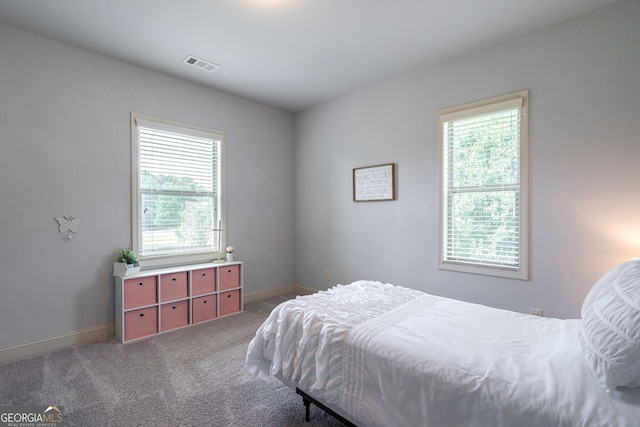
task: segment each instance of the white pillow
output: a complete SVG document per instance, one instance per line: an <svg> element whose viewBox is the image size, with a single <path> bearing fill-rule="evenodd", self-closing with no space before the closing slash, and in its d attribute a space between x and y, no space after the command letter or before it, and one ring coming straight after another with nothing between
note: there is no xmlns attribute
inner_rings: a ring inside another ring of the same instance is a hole
<svg viewBox="0 0 640 427"><path fill-rule="evenodd" d="M612 285L622 271L635 261L631 260L617 265L604 274L593 286L584 299L581 310L581 317L584 318L586 310L591 306L599 294L605 289Z"/></svg>
<svg viewBox="0 0 640 427"><path fill-rule="evenodd" d="M588 364L598 380L608 392L619 386L640 387L640 260L635 260L627 263L626 267L613 282L612 286L607 287L600 292L591 306L586 309L579 334L580 342Z"/></svg>

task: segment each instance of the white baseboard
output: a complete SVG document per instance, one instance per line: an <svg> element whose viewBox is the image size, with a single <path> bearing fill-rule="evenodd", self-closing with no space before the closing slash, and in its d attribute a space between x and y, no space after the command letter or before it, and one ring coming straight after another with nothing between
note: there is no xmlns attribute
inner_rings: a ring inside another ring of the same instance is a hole
<svg viewBox="0 0 640 427"><path fill-rule="evenodd" d="M295 285L297 286L294 286L295 292L296 294L301 295L307 295L312 294L318 292L318 290L316 289L304 288L306 287L299 286Z"/></svg>
<svg viewBox="0 0 640 427"><path fill-rule="evenodd" d="M243 296L243 303L249 303L262 300L268 298L278 296L289 293L294 293L297 295L305 295L314 293L319 291L313 289L305 288L300 286L294 285L288 285L290 286L285 286L257 292L250 293Z"/></svg>
<svg viewBox="0 0 640 427"><path fill-rule="evenodd" d="M88 343L110 338L115 335L115 325L109 325L90 328L59 336L44 339L19 345L4 348L0 349L0 363L26 358L53 351L76 345Z"/></svg>
<svg viewBox="0 0 640 427"><path fill-rule="evenodd" d="M290 286L285 286L257 292L249 293L243 295L243 303L249 303L272 297L273 297L288 293L295 293L296 291L294 285L288 285Z"/></svg>

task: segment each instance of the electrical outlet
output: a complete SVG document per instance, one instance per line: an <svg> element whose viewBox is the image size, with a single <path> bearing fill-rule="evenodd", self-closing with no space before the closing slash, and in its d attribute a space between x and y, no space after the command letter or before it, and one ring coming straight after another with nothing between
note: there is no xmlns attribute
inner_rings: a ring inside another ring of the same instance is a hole
<svg viewBox="0 0 640 427"><path fill-rule="evenodd" d="M327 281L331 280L331 274L330 270L326 269L328 270L325 270L324 275L324 279Z"/></svg>
<svg viewBox="0 0 640 427"><path fill-rule="evenodd" d="M529 314L542 317L544 316L543 313L543 309L530 307L529 312Z"/></svg>

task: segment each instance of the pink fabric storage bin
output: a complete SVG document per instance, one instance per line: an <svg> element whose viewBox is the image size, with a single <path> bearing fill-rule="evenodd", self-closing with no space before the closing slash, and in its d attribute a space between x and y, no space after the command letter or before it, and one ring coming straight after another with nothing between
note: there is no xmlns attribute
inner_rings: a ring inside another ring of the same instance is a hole
<svg viewBox="0 0 640 427"><path fill-rule="evenodd" d="M216 268L208 268L210 269L195 270L191 272L192 278L192 291L191 295L194 296L212 293L216 291Z"/></svg>
<svg viewBox="0 0 640 427"><path fill-rule="evenodd" d="M150 305L157 303L157 283L156 276L150 276L136 279L129 279L124 281L124 308L128 309Z"/></svg>
<svg viewBox="0 0 640 427"><path fill-rule="evenodd" d="M224 316L230 314L235 313L240 311L240 290L235 290L233 291L223 292L219 294L219 316Z"/></svg>
<svg viewBox="0 0 640 427"><path fill-rule="evenodd" d="M162 332L178 328L189 324L189 300L183 300L161 305L160 312L161 317L160 320L160 328Z"/></svg>
<svg viewBox="0 0 640 427"><path fill-rule="evenodd" d="M130 311L124 314L125 334L125 341L127 341L148 336L153 335L158 333L158 310L157 306L156 306Z"/></svg>
<svg viewBox="0 0 640 427"><path fill-rule="evenodd" d="M187 271L170 274L160 275L160 294L161 302L175 300L188 297L188 292Z"/></svg>
<svg viewBox="0 0 640 427"><path fill-rule="evenodd" d="M204 321L213 319L217 317L217 295L209 295L207 296L193 298L192 303L192 323L198 323Z"/></svg>
<svg viewBox="0 0 640 427"><path fill-rule="evenodd" d="M241 287L240 286L240 265L231 265L229 266L224 266L220 267L219 272L219 290L222 291Z"/></svg>

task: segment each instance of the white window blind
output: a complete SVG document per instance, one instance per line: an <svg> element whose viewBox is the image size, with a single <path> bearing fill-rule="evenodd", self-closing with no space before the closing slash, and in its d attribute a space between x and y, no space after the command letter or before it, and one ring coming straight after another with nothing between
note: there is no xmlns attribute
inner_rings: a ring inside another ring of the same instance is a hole
<svg viewBox="0 0 640 427"><path fill-rule="evenodd" d="M526 107L529 95L524 91L505 98L495 99L446 110L440 112L441 191L440 206L440 267L449 269L518 278L527 278L526 193L526 136L527 132Z"/></svg>
<svg viewBox="0 0 640 427"><path fill-rule="evenodd" d="M223 244L221 237L222 223L221 191L222 169L222 147L223 135L215 131L134 116L135 139L136 143L135 193L134 241L141 259L199 254L219 253Z"/></svg>

